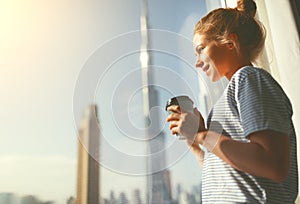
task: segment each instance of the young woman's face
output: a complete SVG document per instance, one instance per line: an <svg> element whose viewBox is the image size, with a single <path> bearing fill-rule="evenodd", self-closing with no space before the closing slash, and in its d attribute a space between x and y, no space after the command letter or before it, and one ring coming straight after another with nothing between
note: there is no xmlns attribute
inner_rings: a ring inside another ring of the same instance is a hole
<svg viewBox="0 0 300 204"><path fill-rule="evenodd" d="M229 54L230 51L226 45L217 45L216 42L212 41L208 41L204 35L196 34L194 36L193 42L195 47L195 51L197 58L196 64L196 68L199 68L203 70L210 79L210 80L214 82L220 79L224 76L225 76L228 69L231 57Z"/></svg>

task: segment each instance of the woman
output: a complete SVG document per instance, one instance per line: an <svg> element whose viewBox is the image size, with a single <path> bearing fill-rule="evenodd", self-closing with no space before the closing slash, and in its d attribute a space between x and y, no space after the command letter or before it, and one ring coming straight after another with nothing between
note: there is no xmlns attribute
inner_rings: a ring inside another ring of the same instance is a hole
<svg viewBox="0 0 300 204"><path fill-rule="evenodd" d="M223 94L212 109L208 117L206 127L200 112L196 108L193 113L180 111L179 106L172 106L167 110L175 112L167 117L172 134L179 134L185 136L193 152L203 166L202 175L202 202L211 204L216 203L278 203L283 204L294 203L298 192L298 184L296 150L296 137L291 117L293 113L290 101L278 83L263 69L253 67L252 63L259 55L264 45L265 35L263 27L254 17L256 10L256 4L251 0L239 0L236 8L221 8L212 11L200 20L195 27L193 40L197 57L196 67L204 72L212 81L216 81L223 77L228 79L229 83Z"/></svg>

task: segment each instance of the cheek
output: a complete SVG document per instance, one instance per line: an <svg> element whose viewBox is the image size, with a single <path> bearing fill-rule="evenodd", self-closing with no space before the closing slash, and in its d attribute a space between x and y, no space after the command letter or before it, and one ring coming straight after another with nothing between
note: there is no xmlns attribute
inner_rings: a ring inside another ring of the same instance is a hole
<svg viewBox="0 0 300 204"><path fill-rule="evenodd" d="M219 61L220 57L220 55L217 49L212 49L210 53L209 54L209 55L212 61L213 60L215 62Z"/></svg>
<svg viewBox="0 0 300 204"><path fill-rule="evenodd" d="M217 57L218 53L216 53L217 50L213 47L208 47L201 55L201 60L205 61L207 63L211 63L211 62L215 63L216 60L217 62Z"/></svg>
<svg viewBox="0 0 300 204"><path fill-rule="evenodd" d="M202 61L206 62L206 64L209 60L209 57L205 54L203 53L199 55L199 59Z"/></svg>
<svg viewBox="0 0 300 204"><path fill-rule="evenodd" d="M212 61L212 57L210 53L211 52L204 52L202 53L198 56L198 60L199 59L204 62L206 63L210 63Z"/></svg>
<svg viewBox="0 0 300 204"><path fill-rule="evenodd" d="M218 47L214 47L214 49L212 49L211 56L212 59L213 57L214 61L218 62L222 62L225 61L223 60L227 58L226 55L227 53L225 52L227 51L222 48Z"/></svg>

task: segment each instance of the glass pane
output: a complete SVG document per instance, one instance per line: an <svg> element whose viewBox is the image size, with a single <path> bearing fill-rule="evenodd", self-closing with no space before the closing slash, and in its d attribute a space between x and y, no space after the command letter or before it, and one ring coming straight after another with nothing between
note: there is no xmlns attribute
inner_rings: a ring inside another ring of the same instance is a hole
<svg viewBox="0 0 300 204"><path fill-rule="evenodd" d="M2 168L0 172L0 203L12 204L41 203L71 204L83 197L90 200L86 202L94 204L92 198L102 203L200 203L201 170L194 157L188 150L185 142L171 135L165 120L167 113L165 109L166 100L174 96L183 94L190 96L201 111L206 115L213 97L207 94L211 88L208 88L204 78L195 71L194 66L195 59L192 41L194 24L213 7L223 5L217 0L192 0L188 1L160 0L147 1L148 23L149 32L141 31L142 0L113 1L109 0L73 2L69 1L45 1L28 2L0 1L1 34L0 38L2 47L0 54L3 76L1 90L4 94L1 113L0 152L0 163ZM141 58L150 57L146 69L142 69ZM143 37L147 33L149 38L148 47L143 47ZM142 77L144 70L149 71L147 85ZM149 100L145 101L145 91L149 92ZM100 133L100 141L96 138Z"/></svg>

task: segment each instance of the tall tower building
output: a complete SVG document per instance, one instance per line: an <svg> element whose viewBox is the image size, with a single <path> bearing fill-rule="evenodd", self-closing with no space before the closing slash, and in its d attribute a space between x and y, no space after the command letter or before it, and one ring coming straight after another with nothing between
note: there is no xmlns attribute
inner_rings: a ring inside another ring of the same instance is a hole
<svg viewBox="0 0 300 204"><path fill-rule="evenodd" d="M158 92L155 86L151 86L153 81L155 72L154 67L150 67L151 57L151 52L149 52L150 36L149 36L147 0L143 0L142 3L141 28L141 35L142 39L140 60L141 62L142 75L143 89L143 95L144 111L145 123L148 128L146 132L147 142L148 140L147 149L147 153L149 156L147 163L147 170L149 174L147 177L147 181L146 192L147 203L152 204L160 203L161 204L167 204L171 203L171 188L170 183L169 170L165 169L166 165L166 156L164 152L165 146L165 137L163 132L158 132L161 130L160 123L161 120L158 113L154 113L151 121L149 120L150 116L150 109L160 106L159 101Z"/></svg>
<svg viewBox="0 0 300 204"><path fill-rule="evenodd" d="M153 204L159 203L162 204L170 204L172 200L171 191L171 186L170 171L166 167L166 156L164 152L165 146L165 135L163 131L157 134L157 130L160 130L160 126L159 122L161 119L158 113L152 113L153 115L151 123L151 127L147 133L148 137L150 137L148 144L149 151L148 153L150 158L148 162L148 170L151 174L148 177L148 199L149 197L148 203ZM149 101L150 109L159 106L158 91L153 86L149 86Z"/></svg>
<svg viewBox="0 0 300 204"><path fill-rule="evenodd" d="M79 131L78 154L78 161L77 184L77 191L76 204L98 204L100 195L99 178L100 171L99 164L99 157L100 129L97 117L97 109L96 105L89 105L85 111L81 120L80 125Z"/></svg>

